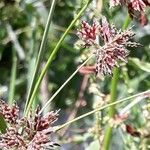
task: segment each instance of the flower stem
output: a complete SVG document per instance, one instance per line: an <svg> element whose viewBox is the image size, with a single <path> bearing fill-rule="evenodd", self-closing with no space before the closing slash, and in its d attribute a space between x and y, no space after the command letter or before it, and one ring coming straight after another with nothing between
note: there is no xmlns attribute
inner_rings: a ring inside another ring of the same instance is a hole
<svg viewBox="0 0 150 150"><path fill-rule="evenodd" d="M25 116L27 116L29 112L31 106L33 102L37 92L39 88L39 86L45 74L48 69L48 68L53 60L55 56L58 51L60 46L68 33L78 19L85 10L87 7L90 1L88 1L82 8L74 19L69 26L58 42L56 46L50 55L47 62L46 63L46 64L43 69L36 83L30 99L29 98L29 102L26 110L25 111Z"/></svg>
<svg viewBox="0 0 150 150"><path fill-rule="evenodd" d="M39 114L43 112L43 111L51 102L58 94L65 86L76 74L87 62L91 59L93 55L91 55L88 59L81 64L72 74L63 84L52 96L43 107L40 111Z"/></svg>
<svg viewBox="0 0 150 150"><path fill-rule="evenodd" d="M120 100L116 100L113 102L104 106L97 108L89 112L78 117L63 124L55 127L55 131L57 131L63 128L68 125L70 125L70 124L82 119L83 119L83 118L95 113L95 112L100 111L109 107L111 107L115 105L123 102L128 101L131 99L133 99L137 97L143 96L143 98L149 97L150 91L150 90L145 91L134 95L133 95Z"/></svg>
<svg viewBox="0 0 150 150"><path fill-rule="evenodd" d="M111 96L110 103L114 103L116 101L117 93L117 87L119 76L119 70L118 68L114 68L112 81L111 82L111 90L110 94ZM109 125L106 129L106 130L104 138L104 146L103 144L104 150L109 150L109 147L112 134L112 127L110 126ZM108 114L110 118L114 117L115 113L115 106L113 105L109 108L108 113ZM128 27L130 20L129 16L127 16L122 27L123 31L124 30Z"/></svg>

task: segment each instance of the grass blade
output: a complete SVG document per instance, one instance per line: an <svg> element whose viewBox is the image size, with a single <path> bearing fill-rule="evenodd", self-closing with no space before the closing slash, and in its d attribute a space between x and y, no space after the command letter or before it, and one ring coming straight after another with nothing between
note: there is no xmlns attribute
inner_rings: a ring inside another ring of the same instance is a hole
<svg viewBox="0 0 150 150"><path fill-rule="evenodd" d="M15 50L13 47L13 53L12 58L13 56L12 60L12 64L11 75L10 83L9 92L8 101L9 105L12 105L13 104L15 89L15 84L16 78L17 64L17 59Z"/></svg>

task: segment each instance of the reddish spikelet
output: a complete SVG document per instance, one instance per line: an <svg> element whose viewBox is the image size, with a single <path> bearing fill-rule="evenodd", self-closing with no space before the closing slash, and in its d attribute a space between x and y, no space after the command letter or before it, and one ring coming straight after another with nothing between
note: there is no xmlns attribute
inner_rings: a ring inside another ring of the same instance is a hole
<svg viewBox="0 0 150 150"><path fill-rule="evenodd" d="M126 56L128 55L128 51L124 51L126 50L121 46L117 45L111 45L113 46L102 47L102 48L98 50L97 56L96 73L99 75L103 75L103 76L108 74L111 75L112 73L112 71L115 66L118 67L119 67L118 63L116 62L119 60L126 62Z"/></svg>
<svg viewBox="0 0 150 150"><path fill-rule="evenodd" d="M58 113L60 111L54 111L56 112L52 111L48 113L44 116L42 117L40 117L37 113L37 118L38 118L35 124L36 124L36 130L39 131L46 129L50 126L56 121L57 121Z"/></svg>
<svg viewBox="0 0 150 150"><path fill-rule="evenodd" d="M1 148L3 148L7 150L7 149L9 150L14 148L22 150L25 150L27 146L22 137L18 132L16 128L13 128L9 127L11 128L7 129L6 133L1 136L0 147Z"/></svg>
<svg viewBox="0 0 150 150"><path fill-rule="evenodd" d="M11 107L7 105L4 101L0 100L0 113L3 114L4 117L7 122L11 124L15 124L17 119L18 119L18 115L19 109L17 105L15 104L14 103L12 107Z"/></svg>
<svg viewBox="0 0 150 150"><path fill-rule="evenodd" d="M143 12L146 7L146 5L143 0L132 0L130 1L133 9L140 12L141 12L142 10Z"/></svg>
<svg viewBox="0 0 150 150"><path fill-rule="evenodd" d="M109 23L107 21L106 17L103 16L101 20L101 25L99 29L100 31L100 35L104 41L105 43L110 41L112 38L112 37L114 30L110 28Z"/></svg>
<svg viewBox="0 0 150 150"><path fill-rule="evenodd" d="M78 30L77 35L85 42L85 46L90 46L94 44L95 44L96 36L98 32L98 29L99 25L95 20L92 26L90 26L87 22L83 21L82 22L81 27L83 28L80 30Z"/></svg>
<svg viewBox="0 0 150 150"><path fill-rule="evenodd" d="M41 133L41 131L37 132L32 140L29 144L27 150L43 150L53 148L55 146L60 146L60 145L51 141L48 135L49 135L49 131L45 130L44 129Z"/></svg>

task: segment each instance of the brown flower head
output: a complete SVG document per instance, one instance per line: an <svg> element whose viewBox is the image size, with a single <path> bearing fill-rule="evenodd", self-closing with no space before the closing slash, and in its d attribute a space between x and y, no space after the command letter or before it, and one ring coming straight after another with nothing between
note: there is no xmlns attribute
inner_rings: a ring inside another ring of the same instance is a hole
<svg viewBox="0 0 150 150"><path fill-rule="evenodd" d="M59 110L58 111L54 111L56 112L52 111L48 113L44 116L40 118L37 124L37 130L40 131L44 129L46 129L56 121L57 121L58 114Z"/></svg>
<svg viewBox="0 0 150 150"><path fill-rule="evenodd" d="M57 119L58 115L58 111L52 111L43 116L42 117L39 113L39 107L36 109L35 114L31 113L30 112L30 117L28 118L25 117L19 118L18 114L19 108L18 108L15 103L12 108L7 105L4 101L1 101L0 103L0 107L1 113L4 117L8 125L8 128L5 134L2 134L0 137L0 149L9 150L13 149L24 150L44 150L54 146L58 146L60 145L51 141L51 134L55 131L52 126L53 124Z"/></svg>
<svg viewBox="0 0 150 150"><path fill-rule="evenodd" d="M97 22L97 28L96 30L100 32L97 32L96 36L100 36L105 45L101 46L97 43L94 43L95 46L96 44L96 53L95 51L96 59L96 74L101 75L113 74L112 73L112 71L114 67L119 67L118 62L118 61L122 61L127 62L127 57L129 53L130 52L126 49L127 45L129 47L134 47L138 45L137 43L129 41L132 39L134 35L134 33L129 29L125 31L117 30L114 26L113 24L111 27L107 21L106 17L102 17L101 24L98 24ZM83 39L80 34L79 38ZM82 28L81 31L83 30ZM87 41L89 41L88 39Z"/></svg>
<svg viewBox="0 0 150 150"><path fill-rule="evenodd" d="M22 118L21 122L19 122L27 128L25 129L29 132L30 130L32 135L33 131L35 132L37 131L41 131L48 128L49 127L56 121L57 121L58 114L59 110L57 111L53 111L49 112L42 117L43 116L39 115L39 109L40 111L39 107L37 107L35 115L32 114L32 112L29 119L25 118Z"/></svg>
<svg viewBox="0 0 150 150"><path fill-rule="evenodd" d="M4 117L7 122L11 124L15 124L17 119L18 119L18 115L19 109L17 105L15 104L14 103L12 107L11 107L7 105L4 101L0 100L0 113L3 114Z"/></svg>
<svg viewBox="0 0 150 150"><path fill-rule="evenodd" d="M60 146L60 145L56 143L51 141L49 135L49 131L45 130L44 131L40 132L42 131L37 132L33 139L32 140L29 144L28 149L26 150L43 150L53 148L55 146Z"/></svg>
<svg viewBox="0 0 150 150"><path fill-rule="evenodd" d="M13 128L9 127L11 128L7 129L6 133L2 135L1 134L0 147L1 148L8 150L10 149L17 148L15 149L25 150L27 146L22 137L18 132L16 128Z"/></svg>

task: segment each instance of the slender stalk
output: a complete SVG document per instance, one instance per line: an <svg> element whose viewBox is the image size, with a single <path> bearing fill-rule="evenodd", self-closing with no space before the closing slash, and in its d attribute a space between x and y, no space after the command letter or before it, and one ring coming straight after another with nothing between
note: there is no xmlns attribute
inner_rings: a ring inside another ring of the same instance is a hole
<svg viewBox="0 0 150 150"><path fill-rule="evenodd" d="M131 99L141 96L145 95L146 96L142 98L144 98L148 97L150 93L150 90L149 90L142 92L128 97L120 100L116 100L116 101L101 107L95 109L89 112L78 117L63 124L55 127L55 131L57 131L65 127L66 126L70 125L70 124L82 119L83 119L83 118L95 113L95 112L100 111L109 107L111 107L115 105L123 102L128 101Z"/></svg>
<svg viewBox="0 0 150 150"><path fill-rule="evenodd" d="M116 101L117 93L117 87L119 76L119 69L117 68L115 68L113 72L113 77L111 83L111 90L110 94L111 96L110 103L114 103ZM112 134L112 127L108 125L108 128L107 126L104 138L104 146L103 144L104 150L109 150L109 147ZM108 113L110 118L112 118L115 114L115 106L113 105L109 108ZM123 30L127 28L128 26L130 21L128 20L130 20L129 16L127 16L124 23L122 28Z"/></svg>
<svg viewBox="0 0 150 150"><path fill-rule="evenodd" d="M12 61L11 77L10 82L9 92L8 101L9 105L12 105L13 104L15 89L15 85L16 77L17 65L17 61L16 52L14 48L13 47Z"/></svg>
<svg viewBox="0 0 150 150"><path fill-rule="evenodd" d="M111 98L110 103L111 103L115 102L117 93L117 86L119 75L119 69L117 68L115 68L113 72L113 77L111 83ZM108 126L106 130L106 132L104 138L104 150L108 150L109 148L110 141L111 139L112 131L112 127L110 126ZM114 116L115 112L115 106L113 105L109 108L108 113L109 117L112 118Z"/></svg>
<svg viewBox="0 0 150 150"><path fill-rule="evenodd" d="M86 76L85 74L82 80L82 82L80 86L80 90L78 94L78 98L77 99L73 105L73 108L70 107L71 112L70 112L68 117L66 121L67 122L70 120L74 119L76 116L79 109L82 109L82 105L84 93L88 83L89 75L87 74ZM62 130L61 129L60 135L61 137L65 135L65 134L68 130L69 129L69 125L67 126Z"/></svg>
<svg viewBox="0 0 150 150"><path fill-rule="evenodd" d="M39 113L40 115L43 111L51 102L58 94L65 86L76 74L89 60L94 56L92 54L88 59L81 64L72 74L63 84L52 96L43 107L40 111Z"/></svg>
<svg viewBox="0 0 150 150"><path fill-rule="evenodd" d="M42 71L36 83L30 99L29 100L28 106L27 107L25 111L25 115L27 116L29 112L29 110L32 104L36 94L39 88L39 86L45 74L48 69L48 68L50 65L56 54L59 49L60 46L68 33L78 19L85 10L87 7L89 3L89 0L82 8L79 12L75 18L71 23L67 29L58 42L56 46L50 55L47 62Z"/></svg>
<svg viewBox="0 0 150 150"><path fill-rule="evenodd" d="M38 56L36 62L35 68L33 72L33 75L31 81L30 87L28 92L27 99L25 107L25 111L26 109L32 94L36 79L36 77L39 67L43 54L45 47L46 43L49 30L52 19L53 14L56 2L57 2L57 0L53 0L51 4L51 5L47 21L43 35L39 51Z"/></svg>

